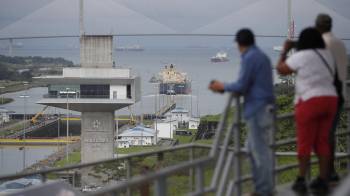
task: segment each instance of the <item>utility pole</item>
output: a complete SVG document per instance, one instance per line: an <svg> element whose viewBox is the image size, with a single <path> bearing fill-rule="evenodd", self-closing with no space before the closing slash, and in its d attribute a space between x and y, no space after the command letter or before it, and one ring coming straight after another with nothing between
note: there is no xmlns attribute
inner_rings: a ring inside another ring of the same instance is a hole
<svg viewBox="0 0 350 196"><path fill-rule="evenodd" d="M3 97L2 92L3 94L2 89L6 88L4 86L0 86L1 92L1 101L2 99L1 104L2 106L4 103L4 95Z"/></svg>
<svg viewBox="0 0 350 196"><path fill-rule="evenodd" d="M23 102L24 106L23 104L24 109L23 112L24 110L23 117L23 163L22 161L23 165L23 170L25 169L26 161L26 148L25 150L26 144L26 140L25 142L26 138L26 105L27 99L29 96L27 94L27 88L28 82L23 82L23 84L25 87L25 91L24 95L21 95L20 98L23 98L24 101Z"/></svg>
<svg viewBox="0 0 350 196"><path fill-rule="evenodd" d="M155 92L156 90L154 97L155 95L155 101L154 99L155 103L154 103L155 105L155 141L156 145L158 141L158 137L157 124L157 92L158 94L157 89L157 83L155 83Z"/></svg>
<svg viewBox="0 0 350 196"><path fill-rule="evenodd" d="M66 88L66 99L67 97L66 104L66 109L67 107L66 114L66 159L68 163L69 158L68 153L68 147L69 149L68 145L69 139L68 140L69 136L69 98L68 100L69 93L70 88Z"/></svg>
<svg viewBox="0 0 350 196"><path fill-rule="evenodd" d="M13 55L13 39L9 39L9 56L12 57Z"/></svg>

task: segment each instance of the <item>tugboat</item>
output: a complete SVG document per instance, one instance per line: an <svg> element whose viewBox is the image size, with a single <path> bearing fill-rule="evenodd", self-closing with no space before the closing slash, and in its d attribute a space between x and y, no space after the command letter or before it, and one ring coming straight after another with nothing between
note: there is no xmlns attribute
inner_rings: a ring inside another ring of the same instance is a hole
<svg viewBox="0 0 350 196"><path fill-rule="evenodd" d="M159 94L175 95L176 94L189 94L191 91L191 82L189 78L187 77L187 73L181 72L175 69L174 65L170 63L170 66L166 66L159 72L157 76L153 76L150 80L151 83L159 83Z"/></svg>
<svg viewBox="0 0 350 196"><path fill-rule="evenodd" d="M229 61L228 57L226 52L218 52L216 55L211 58L211 62L215 62L213 63L220 62L225 62Z"/></svg>

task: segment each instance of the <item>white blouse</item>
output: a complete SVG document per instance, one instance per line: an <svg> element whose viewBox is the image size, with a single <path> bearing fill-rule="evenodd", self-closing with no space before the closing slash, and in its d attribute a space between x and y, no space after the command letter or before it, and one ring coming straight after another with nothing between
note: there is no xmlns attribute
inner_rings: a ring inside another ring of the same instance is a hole
<svg viewBox="0 0 350 196"><path fill-rule="evenodd" d="M308 49L306 50L299 51L293 54L287 59L286 63L288 67L296 72L295 93L294 103L296 104L300 98L303 101L316 97L325 96L337 96L336 90L334 85L333 85L335 69L334 66L334 60L329 50L323 49L316 49L324 58L328 63L332 71L332 74L318 55L313 49Z"/></svg>

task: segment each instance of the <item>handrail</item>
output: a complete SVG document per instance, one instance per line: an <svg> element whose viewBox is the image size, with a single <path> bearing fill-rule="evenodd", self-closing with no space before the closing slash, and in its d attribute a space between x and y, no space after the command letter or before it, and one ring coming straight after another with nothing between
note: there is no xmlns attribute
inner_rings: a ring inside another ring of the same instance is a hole
<svg viewBox="0 0 350 196"><path fill-rule="evenodd" d="M224 188L227 186L226 195L231 195L234 191L236 196L241 194L241 184L251 179L251 175L240 176L241 168L240 160L244 152L241 148L240 143L240 107L239 98L232 93L229 98L215 135L212 145L198 144L192 143L146 152L134 153L122 157L74 165L67 166L60 168L55 168L19 174L0 176L0 181L41 174L46 180L46 174L66 170L77 169L124 160L129 161L133 158L138 157L146 157L184 149L203 148L210 150L208 156L194 159L192 158L188 161L182 161L181 163L161 168L157 172L134 176L125 181L119 182L115 184L104 187L95 192L87 194L90 195L102 195L108 193L114 193L131 188L146 182L155 181L155 195L159 196L166 194L166 188L161 186L166 186L166 179L171 175L177 172L189 169L191 170L195 169L196 188L193 193L190 190L190 195L202 195L205 193L214 192L219 195L224 194ZM204 183L203 178L204 174L203 167L214 161L216 162L216 167L209 187L204 187ZM226 132L225 129L227 121L227 117L234 97L236 102L236 112L234 120ZM271 149L284 145L294 144L297 139L293 138L274 142L270 145ZM299 164L291 164L274 168L274 175L287 170L297 168ZM293 118L293 113L278 115L275 121L280 121ZM227 185L228 176L231 169L232 162L234 162L235 177ZM336 133L336 136L350 135L350 131L348 126L348 130ZM350 154L341 154L337 159L349 158ZM235 141L234 140L235 148L229 145L233 133ZM224 132L226 134L222 145L220 145ZM346 111L350 111L350 107L346 107ZM221 181L217 178L222 174ZM312 161L313 165L317 161ZM274 138L274 135L269 136ZM276 153L273 150L274 156Z"/></svg>
<svg viewBox="0 0 350 196"><path fill-rule="evenodd" d="M87 194L93 196L102 195L103 195L110 192L115 192L121 190L125 190L126 188L135 186L145 182L148 182L154 180L158 177L162 177L171 174L175 173L179 171L195 167L195 166L206 163L212 161L212 158L208 157L204 158L201 158L196 160L184 162L177 165L172 166L158 170L156 173L152 173L135 177L126 182L126 181L121 182L117 184L106 187L92 193Z"/></svg>
<svg viewBox="0 0 350 196"><path fill-rule="evenodd" d="M229 97L228 101L224 110L223 116L222 114L218 125L216 134L215 134L213 143L213 147L211 150L209 155L212 157L216 155L218 150L218 148L222 134L222 132L227 121L227 116L231 105L234 97L236 95L232 94ZM238 97L237 98L238 100Z"/></svg>
<svg viewBox="0 0 350 196"><path fill-rule="evenodd" d="M221 175L225 162L224 162L227 151L228 146L231 139L232 135L233 132L237 132L238 128L239 128L237 124L233 123L232 123L227 132L221 149L220 148L220 153L218 157L216 165L212 179L211 183L211 187L217 187L217 186L219 182L219 178ZM222 118L222 122L219 126L217 130L218 134L217 132L215 140L217 146L213 145L212 150L217 152L218 150L218 143L221 139L222 132L224 127L226 123L225 124L227 117L227 113L225 113ZM239 108L239 102L240 101L236 102L236 108ZM234 95L232 94L229 100L229 105L230 103L231 105L231 99ZM230 106L230 105L227 106L225 112L229 110ZM224 178L222 179L226 180L226 176L224 173ZM236 100L239 100L239 97L237 97ZM230 157L230 161L232 158L234 157ZM237 111L238 115L239 111ZM227 163L225 164L229 164L231 163Z"/></svg>
<svg viewBox="0 0 350 196"><path fill-rule="evenodd" d="M9 180L35 175L44 175L48 173L51 173L61 171L76 169L80 169L80 168L93 166L117 161L125 160L136 157L143 157L151 155L156 155L160 153L172 152L173 151L190 148L193 147L197 147L201 148L203 146L198 146L195 144L190 143L192 144L185 144L166 148L153 151L144 152L136 153L129 154L125 156L116 158L108 159L86 163L81 163L79 164L66 166L58 168L43 169L43 170L29 172L23 173L4 175L0 176L0 181Z"/></svg>

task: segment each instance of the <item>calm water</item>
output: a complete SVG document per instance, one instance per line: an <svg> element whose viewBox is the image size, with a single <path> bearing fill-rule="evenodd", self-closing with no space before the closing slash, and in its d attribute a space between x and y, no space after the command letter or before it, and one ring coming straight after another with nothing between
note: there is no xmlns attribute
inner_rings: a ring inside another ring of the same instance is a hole
<svg viewBox="0 0 350 196"><path fill-rule="evenodd" d="M132 108L135 113L141 113L142 109L146 113L150 113L154 112L154 103L155 99L154 95L156 90L154 85L149 83L149 79L160 71L166 63L173 63L179 71L186 72L192 81L192 103L194 114L197 114L197 99L199 107L199 114L217 113L222 110L222 104L215 104L224 102L224 96L213 94L207 90L207 86L210 80L217 78L222 80L229 81L236 77L238 72L239 58L235 55L230 55L230 62L218 63L215 64L210 62L210 57L216 54L216 50L210 49L202 49L198 50L185 48L187 49L157 50L159 49L147 50L140 52L120 52L115 55L115 59L118 65L124 67L131 68L133 73L141 76L142 90L142 104L138 103ZM3 106L9 110L21 113L24 111L24 104L26 108L27 113L35 113L43 107L34 103L41 99L43 94L47 93L47 89L43 88L28 89L27 93L30 97L25 104L23 98L19 98L20 95L25 94L25 91L6 94L4 96L14 98L15 102ZM191 96L183 96L177 98L177 104L190 109L191 101ZM161 102L166 98L160 97L158 100ZM117 113L129 113L124 110ZM214 99L218 101L213 102Z"/></svg>
<svg viewBox="0 0 350 196"><path fill-rule="evenodd" d="M155 97L151 95L155 94L155 87L147 81L154 75L159 72L162 67L166 64L174 63L177 69L188 74L192 81L192 92L193 96L177 97L177 104L190 110L192 105L192 112L195 116L198 112L200 115L218 113L222 111L227 97L209 92L207 88L209 82L213 79L218 79L224 81L231 81L236 79L238 74L239 68L240 56L234 45L231 37L217 37L219 38L205 37L171 37L149 38L135 37L137 38L127 38L123 37L117 40L118 45L121 46L137 43L144 46L145 50L142 52L126 52L114 51L114 59L117 65L133 69L133 73L141 76L142 84L142 101L134 105L132 109L136 114L140 114L141 112L150 113L154 112ZM63 57L76 63L79 63L79 44L77 39L72 39L55 41L48 39L36 40L23 40L24 47L15 49L15 55L22 56L36 56ZM284 39L278 38L257 38L257 43L270 57L274 65L280 53L272 50L273 46L277 46L282 44ZM35 113L43 107L35 104L47 91L44 87L27 90L30 97L26 105L26 109L28 113ZM14 98L16 102L5 105L5 108L13 111L22 113L24 110L24 100L17 97L25 92L18 92L5 95ZM231 61L222 63L211 63L209 58L215 55L219 51L226 51ZM125 109L117 112L121 114L125 114L130 113ZM7 50L1 49L0 53L7 54ZM275 82L278 82L278 77L275 73ZM162 102L165 98L160 97L158 100ZM0 44L5 45L8 44L3 41ZM345 42L348 47L350 42Z"/></svg>
<svg viewBox="0 0 350 196"><path fill-rule="evenodd" d="M24 151L19 149L19 147L13 146L0 146L0 175L10 174L18 172L22 170L23 170L23 162L24 160L26 161L24 163L26 167L27 167L41 160L46 158L51 154L57 151L57 147L51 146L42 146L38 147L32 146L27 146L25 149L25 158L26 159L24 159Z"/></svg>
<svg viewBox="0 0 350 196"><path fill-rule="evenodd" d="M210 58L220 50L208 48L193 49L195 48L171 49L156 49L146 50L142 52L119 52L115 54L115 59L118 65L132 69L133 73L141 76L142 88L142 102L137 103L132 109L136 114L140 114L141 112L150 113L154 112L154 105L155 99L154 95L156 90L154 85L149 83L149 79L155 74L157 74L164 65L168 63L175 64L177 69L188 74L192 81L192 110L194 115L201 114L209 114L221 112L226 98L226 96L211 93L207 88L208 83L213 79L219 79L225 81L230 81L236 78L238 74L239 64L239 56L236 50L228 49L230 61L221 63L211 63ZM31 97L26 101L18 97L26 92L20 92L5 94L4 96L14 98L15 102L3 106L7 109L19 113L23 113L25 107L27 113L37 113L43 106L35 104L48 90L45 88L28 89L27 94ZM191 96L182 96L176 98L177 104L191 110ZM162 105L163 99L165 103L166 97L159 97L158 102ZM126 110L122 110L117 113L125 114L130 113ZM23 51L23 55L30 55ZM37 50L32 56L39 52ZM62 52L62 57L66 54ZM79 58L79 55L73 59ZM196 105L199 105L198 110Z"/></svg>
<svg viewBox="0 0 350 196"><path fill-rule="evenodd" d="M132 107L132 111L137 114L143 113L153 113L155 109L155 89L153 85L148 82L153 75L159 72L162 67L166 64L174 63L177 69L188 74L192 81L192 96L182 96L176 98L177 104L191 110L194 115L214 114L222 111L228 95L222 96L208 91L207 86L212 79L218 79L224 81L231 81L236 79L238 74L240 57L232 42L232 37L207 38L205 37L198 38L194 37L186 38L173 37L163 38L118 38L118 45L123 46L137 43L145 47L145 51L141 52L114 52L114 58L116 65L131 68L134 73L141 76L142 84L142 101L136 104ZM62 57L72 61L77 64L79 63L79 44L78 39L37 39L33 40L20 40L24 44L24 48L16 48L14 51L16 56L31 56ZM6 94L4 96L14 98L14 102L4 105L6 109L19 113L24 113L24 107L27 113L36 113L44 107L35 103L47 92L47 88L35 88L25 91ZM0 148L0 174L19 172L23 167L23 152L16 147ZM28 147L26 151L26 165L29 165L41 159L43 159L56 150L56 147ZM273 39L267 38L258 38L257 43L270 57L274 65L280 53L272 50L273 46L277 46L282 44L284 39L277 38ZM222 63L211 63L210 58L220 51L226 51L231 61ZM5 41L0 41L0 54L8 54L8 51L4 49L9 44ZM46 113L66 113L65 110L50 108ZM158 98L157 104L161 106L166 99L164 96ZM26 93L31 97L26 100L18 97ZM117 114L129 114L129 110L123 109ZM278 78L275 73L275 82L278 82ZM348 41L345 45L349 48L350 42Z"/></svg>

